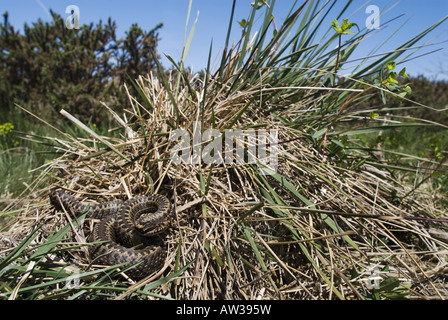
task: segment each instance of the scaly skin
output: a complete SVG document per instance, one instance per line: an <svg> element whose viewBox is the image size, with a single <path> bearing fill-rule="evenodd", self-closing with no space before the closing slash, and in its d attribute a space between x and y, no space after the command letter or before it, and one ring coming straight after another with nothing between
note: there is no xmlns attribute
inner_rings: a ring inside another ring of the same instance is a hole
<svg viewBox="0 0 448 320"><path fill-rule="evenodd" d="M66 210L77 216L87 212L87 217L102 220L95 226L92 237L93 242L105 241L104 243L92 245L90 251L92 262L98 264L116 265L122 263L126 263L125 268L138 263L139 264L126 272L131 278L138 280L145 277L160 268L165 259L165 252L161 247L150 245L142 249L130 248L142 242L142 238L151 236L163 231L168 225L168 217L171 207L169 200L165 197L160 195L150 195L138 196L125 201L116 200L99 204L87 204L80 202L70 195L60 191L51 191L50 196L50 203L58 210Z"/></svg>

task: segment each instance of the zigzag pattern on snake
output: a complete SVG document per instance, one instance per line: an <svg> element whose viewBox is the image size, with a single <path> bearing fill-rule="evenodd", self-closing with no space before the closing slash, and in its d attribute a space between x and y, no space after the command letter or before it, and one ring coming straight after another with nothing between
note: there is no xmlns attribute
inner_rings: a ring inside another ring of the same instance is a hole
<svg viewBox="0 0 448 320"><path fill-rule="evenodd" d="M87 204L79 201L69 194L59 191L50 191L50 203L58 210L66 210L77 216L87 212L87 217L101 220L94 228L92 236L92 242L106 241L104 243L91 246L89 251L93 263L111 265L122 263L127 263L125 267L140 263L125 273L134 279L140 279L145 277L160 268L165 259L165 252L161 247L149 244L147 238L161 232L168 227L168 217L171 207L169 200L165 197L160 195L144 195L135 197L125 201L116 200L98 204ZM132 248L143 244L147 246L141 249Z"/></svg>

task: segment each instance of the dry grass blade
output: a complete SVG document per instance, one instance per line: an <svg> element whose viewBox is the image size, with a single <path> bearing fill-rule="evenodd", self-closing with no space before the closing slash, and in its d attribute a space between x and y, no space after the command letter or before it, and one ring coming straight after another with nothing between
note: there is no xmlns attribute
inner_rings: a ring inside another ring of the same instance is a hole
<svg viewBox="0 0 448 320"><path fill-rule="evenodd" d="M87 128L92 138L64 142L65 153L49 165L55 178L49 188L36 192L32 203L47 203L47 192L50 187L62 188L80 199L103 201L126 198L154 191L171 199L174 208L172 225L163 236L167 257L158 279L144 280L136 285L111 268L104 274L79 248L62 257L68 262L95 269L84 273L91 277L76 294L75 298L101 298L104 293L109 298L147 297L185 299L359 299L448 297L447 277L440 272L446 268L447 242L427 230L427 224L446 234L444 211L434 206L423 189L416 189L393 176L373 160L367 152L346 150L347 132L358 126L365 128L367 121L358 107L357 92L373 85L348 79L344 86L332 87L334 64L313 69L300 66L299 55L318 61L334 61L335 50L325 51L331 42L319 51L312 51L307 39L302 39L307 47L300 47L298 33L288 44L297 49L286 59L270 51L282 43L301 12L302 8L295 10L273 40L264 48L262 39L251 44L246 33L242 40L244 51L226 48L220 68L215 75L207 74L203 79L182 69L154 77L139 77L137 85L140 97L130 97L134 107L128 121L112 114L123 129L122 136L112 143ZM261 157L249 162L254 146L265 145L249 138L242 148L246 155L240 159L235 151L224 150L219 159L230 158L232 162L207 163L203 152L211 143L197 136L198 127L221 135L228 128L250 132L277 131L278 168L267 175L262 174L265 163ZM48 231L36 241L41 245L52 238L62 242L45 248L57 255L68 236L67 218L48 206L34 206L20 212L8 233L2 234L3 239L26 239L37 223L43 223ZM175 163L172 153L179 141L169 138L176 129L183 129L183 135L190 137L189 162ZM84 223L83 230L87 237L91 230L91 222ZM97 139L110 148L98 151ZM300 25L306 29L310 20Z"/></svg>
<svg viewBox="0 0 448 320"><path fill-rule="evenodd" d="M127 158L120 152L110 143L106 140L101 137L96 133L66 111L62 109L60 112L63 116L67 118L73 122L82 129L89 133L91 136L99 140L119 155L125 160L129 162L130 160Z"/></svg>
<svg viewBox="0 0 448 320"><path fill-rule="evenodd" d="M177 299L212 299L216 298L243 299L256 297L266 299L329 298L333 296L343 299L354 297L366 297L370 266L380 266L387 277L400 279L399 290L405 290L407 284L420 283L412 288L422 294L444 297L446 292L436 275L429 272L443 266L444 260L441 248L447 249L447 244L430 236L420 222L400 219L404 216L425 216L424 207L415 197L407 204L395 205L389 198L393 182L385 180L378 190L378 178L367 171L344 170L328 162L322 162L311 146L298 139L295 132L278 126L279 138L290 143L279 144L279 171L271 176L260 176L256 167L246 165L214 166L203 167L187 164L174 165L168 158L175 141L169 141L166 135L155 134L166 132L166 125L157 119L158 111L146 118L148 134L152 134L152 148L148 149L144 139L122 140L120 144L124 157L134 160L130 163L124 161L122 156L112 151L79 162L71 160L70 151L51 165L63 173L64 188L100 201L139 194L156 186L157 192L169 196L176 204L178 220L166 237L168 252L179 252L168 256L163 274L169 275L192 261L196 261L192 267L185 269L180 277L152 289L154 294L163 296L172 291ZM154 81L147 81L148 92L158 92L160 111L169 119L175 113L163 87ZM215 96L215 115L223 114L226 107L239 105L250 98L237 93L221 99ZM178 104L184 106L185 129L192 124L188 113L195 114L197 104L189 100L187 95L180 94ZM51 217L51 211L49 207L40 210L39 219L49 226L59 220ZM10 229L20 233L10 235L18 238L33 226L22 218L21 227ZM130 293L122 293L119 298L127 297L143 287L144 283L130 287ZM215 117L215 126L225 128L227 121ZM204 126L212 121L211 114L204 112ZM244 124L240 118L239 125L246 128L252 124L249 120ZM410 189L403 186L400 193L405 194ZM24 216L34 215L31 209ZM319 290L315 285L321 281ZM264 121L269 126L269 118Z"/></svg>

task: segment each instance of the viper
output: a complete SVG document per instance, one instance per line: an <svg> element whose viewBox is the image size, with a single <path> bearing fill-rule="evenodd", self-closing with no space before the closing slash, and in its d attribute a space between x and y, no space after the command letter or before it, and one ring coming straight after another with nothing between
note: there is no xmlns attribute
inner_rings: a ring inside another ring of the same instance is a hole
<svg viewBox="0 0 448 320"><path fill-rule="evenodd" d="M100 219L99 223L95 225L92 235L92 244L89 250L92 263L99 264L113 265L124 263L126 267L135 266L126 271L127 275L136 280L143 278L156 271L163 265L166 255L161 246L154 245L148 240L153 236L165 230L168 225L171 204L165 196L152 194L136 196L125 201L117 200L96 204L80 202L70 194L57 190L51 190L49 198L52 205L58 210L66 210L77 216L87 213L86 217Z"/></svg>

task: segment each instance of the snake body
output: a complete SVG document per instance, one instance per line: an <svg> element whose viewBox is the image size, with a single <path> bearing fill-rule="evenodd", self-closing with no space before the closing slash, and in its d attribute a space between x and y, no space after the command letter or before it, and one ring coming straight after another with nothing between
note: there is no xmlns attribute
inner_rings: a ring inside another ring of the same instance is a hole
<svg viewBox="0 0 448 320"><path fill-rule="evenodd" d="M104 241L104 243L92 245L89 250L93 263L112 265L126 263L125 267L136 265L125 273L134 279L140 279L145 277L160 268L165 258L164 250L159 246L150 245L147 238L165 230L168 225L168 217L171 206L169 201L166 197L159 195L144 195L135 197L125 201L116 200L97 204L87 204L79 201L69 194L59 191L50 191L50 203L58 210L66 210L77 216L86 213L88 218L102 219L94 228L91 241L96 242ZM146 246L141 249L132 248L143 244Z"/></svg>

